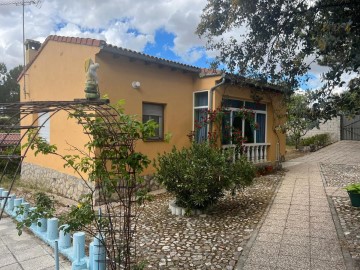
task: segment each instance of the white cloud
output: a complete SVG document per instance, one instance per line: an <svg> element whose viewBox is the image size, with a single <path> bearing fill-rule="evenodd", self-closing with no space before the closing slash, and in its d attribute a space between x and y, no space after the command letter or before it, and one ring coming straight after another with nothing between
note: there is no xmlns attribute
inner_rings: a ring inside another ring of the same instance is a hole
<svg viewBox="0 0 360 270"><path fill-rule="evenodd" d="M194 34L196 27L200 20L200 15L206 3L206 0L161 0L157 1L149 0L76 0L43 0L41 7L25 6L25 28L26 38L44 41L47 36L51 34L70 36L89 37L103 39L111 44L142 52L147 43L154 43L155 31L162 29L175 35L174 46L170 49L186 62L193 62L203 55L205 51L197 49L205 43ZM9 5L0 7L0 37L0 61L5 63L10 68L22 63L22 6Z"/></svg>

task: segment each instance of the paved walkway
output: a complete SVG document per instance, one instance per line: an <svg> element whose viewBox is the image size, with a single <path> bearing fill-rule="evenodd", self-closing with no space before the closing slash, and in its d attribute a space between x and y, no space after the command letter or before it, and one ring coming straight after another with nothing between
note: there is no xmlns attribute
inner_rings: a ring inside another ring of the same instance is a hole
<svg viewBox="0 0 360 270"><path fill-rule="evenodd" d="M55 262L53 249L29 233L24 230L22 235L18 236L15 223L9 218L5 216L0 221L0 270L55 270ZM60 270L70 270L71 266L69 262L61 258L60 259Z"/></svg>
<svg viewBox="0 0 360 270"><path fill-rule="evenodd" d="M237 269L246 270L300 270L304 269L319 270L353 270L351 261L347 255L346 250L342 250L336 228L336 217L334 222L328 202L318 163L355 164L360 164L360 142L342 141L311 154L291 161L284 164L288 171L258 232L253 238L240 261ZM0 270L13 270L17 269L28 270L53 270L55 264L53 254L53 250L30 234L25 231L19 238L13 220L4 216L0 223ZM60 269L66 270L71 269L70 263L62 259Z"/></svg>
<svg viewBox="0 0 360 270"><path fill-rule="evenodd" d="M353 269L352 262L346 250L342 250L336 228L337 223L331 213L321 175L319 163L354 164L360 164L360 142L341 141L312 154L293 160L284 164L288 171L260 228L257 235L250 242L250 247L244 251L244 257L239 261L238 269L249 270L300 270L304 269L319 270L348 270Z"/></svg>

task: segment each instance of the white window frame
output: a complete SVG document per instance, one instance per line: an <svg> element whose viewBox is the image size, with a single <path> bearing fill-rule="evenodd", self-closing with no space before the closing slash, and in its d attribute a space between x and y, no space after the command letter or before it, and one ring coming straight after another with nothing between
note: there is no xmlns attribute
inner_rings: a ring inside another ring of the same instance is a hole
<svg viewBox="0 0 360 270"><path fill-rule="evenodd" d="M152 115L144 114L144 105L151 105L160 106L162 109L162 115L157 117L159 117L159 128L158 126L159 131L159 135L158 137L154 136L146 139L146 141L163 141L164 139L164 120L165 108L165 104L156 103L150 102L143 102L142 105L142 122L145 123L143 119L144 117L144 115L149 116L151 116Z"/></svg>
<svg viewBox="0 0 360 270"><path fill-rule="evenodd" d="M38 136L44 139L49 143L50 143L50 116L51 118L50 112L40 112L38 115L38 120L37 118L38 124L39 128L40 127L39 131Z"/></svg>
<svg viewBox="0 0 360 270"><path fill-rule="evenodd" d="M252 110L255 114L255 121L256 123L257 115L258 114L264 114L265 116L265 142L261 142L261 143L256 142L257 135L257 131L255 128L254 133L254 144L263 144L267 143L267 119L268 121L267 114L267 105L265 111L259 110ZM231 112L230 117L230 123L231 127L230 132L230 144L233 144L232 139L232 132L233 118L234 112L241 111L241 109L239 108L229 107L225 107L226 110ZM245 134L245 119L242 119L242 135L244 138ZM245 108L245 102L251 102L253 101L242 100L238 100L243 102L243 108Z"/></svg>
<svg viewBox="0 0 360 270"><path fill-rule="evenodd" d="M195 131L195 110L204 109L208 110L209 108L209 104L210 100L209 96L210 92L209 90L201 90L193 92L193 113L192 120L193 118L192 125L192 131ZM207 106L195 106L195 97L197 93L204 93L202 92L207 92ZM209 131L209 124L207 124L207 131Z"/></svg>

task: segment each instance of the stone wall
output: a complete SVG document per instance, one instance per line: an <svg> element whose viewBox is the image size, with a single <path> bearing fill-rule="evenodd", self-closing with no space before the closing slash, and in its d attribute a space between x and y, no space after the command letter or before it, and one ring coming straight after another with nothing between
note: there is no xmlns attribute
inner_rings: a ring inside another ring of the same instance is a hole
<svg viewBox="0 0 360 270"><path fill-rule="evenodd" d="M144 177L144 187L146 187L148 191L153 191L158 190L163 188L156 180L154 176L155 175L147 175L145 176Z"/></svg>
<svg viewBox="0 0 360 270"><path fill-rule="evenodd" d="M341 129L340 122L341 122L340 117L338 117L321 124L319 125L320 129L315 128L311 130L310 129L304 137L310 137L319 134L327 133L330 135L332 143L340 140L340 127Z"/></svg>
<svg viewBox="0 0 360 270"><path fill-rule="evenodd" d="M59 172L55 170L39 166L34 164L22 162L21 181L25 183L32 184L41 188L51 190L52 192L60 195L74 200L78 200L82 194L86 194L90 191L89 189L82 179L69 175ZM86 183L91 185L93 183Z"/></svg>
<svg viewBox="0 0 360 270"><path fill-rule="evenodd" d="M22 182L30 184L41 187L43 189L51 190L52 192L71 199L75 200L79 200L81 195L86 194L90 191L89 189L82 179L69 175L62 173L52 169L29 163L22 163L21 180ZM152 191L160 189L161 187L156 181L153 175L146 175L144 178L143 188L144 186L148 191ZM93 183L86 183L91 185L93 188Z"/></svg>

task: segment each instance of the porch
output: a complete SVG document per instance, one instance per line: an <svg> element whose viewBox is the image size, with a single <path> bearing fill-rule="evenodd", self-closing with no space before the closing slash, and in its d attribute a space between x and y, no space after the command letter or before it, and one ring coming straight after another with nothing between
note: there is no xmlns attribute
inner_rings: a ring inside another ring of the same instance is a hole
<svg viewBox="0 0 360 270"><path fill-rule="evenodd" d="M222 148L223 151L231 151L232 155L232 160L234 161L238 159L242 156L245 156L249 162L251 162L255 164L267 163L268 161L267 155L268 151L269 146L270 148L270 143L246 143L242 145L242 150L240 150L236 149L236 145L234 144L223 145Z"/></svg>

